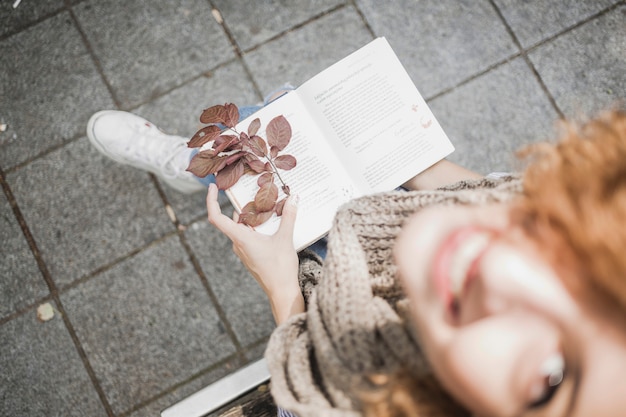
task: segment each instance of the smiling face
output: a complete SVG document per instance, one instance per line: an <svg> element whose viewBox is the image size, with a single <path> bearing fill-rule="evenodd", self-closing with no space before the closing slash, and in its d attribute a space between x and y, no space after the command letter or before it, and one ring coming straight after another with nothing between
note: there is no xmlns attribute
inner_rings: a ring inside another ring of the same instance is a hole
<svg viewBox="0 0 626 417"><path fill-rule="evenodd" d="M516 416L622 416L626 407L626 315L614 305L583 285L566 285L565 282L580 282L568 268L548 262L540 246L510 221L508 205L495 205L484 207L460 206L423 210L408 221L397 241L394 253L400 276L411 303L413 319L426 355L437 377L448 392L476 415L500 417Z"/></svg>

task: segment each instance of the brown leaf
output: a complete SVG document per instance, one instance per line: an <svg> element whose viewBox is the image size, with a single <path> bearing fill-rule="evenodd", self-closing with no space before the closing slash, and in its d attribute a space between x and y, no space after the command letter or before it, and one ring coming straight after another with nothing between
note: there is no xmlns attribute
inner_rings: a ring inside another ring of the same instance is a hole
<svg viewBox="0 0 626 417"><path fill-rule="evenodd" d="M271 217L274 211L264 211L259 212L253 200L247 204L243 207L241 212L239 216L239 223L241 223L254 227L261 225Z"/></svg>
<svg viewBox="0 0 626 417"><path fill-rule="evenodd" d="M277 200L278 196L278 188L273 182L269 182L260 187L257 193L254 200L258 211L269 211L273 210Z"/></svg>
<svg viewBox="0 0 626 417"><path fill-rule="evenodd" d="M287 195L290 195L290 187L287 185L283 185L281 188L283 192Z"/></svg>
<svg viewBox="0 0 626 417"><path fill-rule="evenodd" d="M224 125L225 125L230 128L233 128L239 121L239 113L238 109L236 105L232 103L226 103L224 106L226 110L226 115L224 121Z"/></svg>
<svg viewBox="0 0 626 417"><path fill-rule="evenodd" d="M260 119L258 118L257 118L253 120L248 127L248 135L251 136L255 136L258 131L261 125Z"/></svg>
<svg viewBox="0 0 626 417"><path fill-rule="evenodd" d="M228 165L218 172L215 177L217 186L221 190L225 190L229 188L235 184L241 177L244 173L244 162L240 160L233 164Z"/></svg>
<svg viewBox="0 0 626 417"><path fill-rule="evenodd" d="M190 162L187 171L191 172L196 176L202 178L210 174L214 174L222 169L226 166L226 156L214 156L212 151L209 150L200 152L193 157Z"/></svg>
<svg viewBox="0 0 626 417"><path fill-rule="evenodd" d="M210 125L201 129L192 137L188 143L188 148L197 148L202 146L208 142L215 139L219 136L221 131L220 128L214 125Z"/></svg>
<svg viewBox="0 0 626 417"><path fill-rule="evenodd" d="M245 156L245 152L236 152L226 157L226 165L228 165L232 164L240 159L244 156Z"/></svg>
<svg viewBox="0 0 626 417"><path fill-rule="evenodd" d="M255 135L255 136L250 137L250 141L249 144L251 149L257 156L261 157L265 157L267 154L267 146L265 141L260 137Z"/></svg>
<svg viewBox="0 0 626 417"><path fill-rule="evenodd" d="M265 171L267 172L271 172L269 173L273 172L273 170L272 165L268 162L266 162L265 165Z"/></svg>
<svg viewBox="0 0 626 417"><path fill-rule="evenodd" d="M276 167L285 170L289 170L293 169L296 165L297 161L296 162L296 158L291 155L280 155L274 159L274 163Z"/></svg>
<svg viewBox="0 0 626 417"><path fill-rule="evenodd" d="M200 117L200 122L205 124L218 123L224 123L226 116L227 118L226 108L222 105L216 105L203 110L203 111Z"/></svg>
<svg viewBox="0 0 626 417"><path fill-rule="evenodd" d="M216 155L223 151L227 150L237 139L237 137L232 135L223 135L218 137L213 145L214 152Z"/></svg>
<svg viewBox="0 0 626 417"><path fill-rule="evenodd" d="M283 209L286 201L286 198L284 198L277 202L277 203L274 209L274 210L277 215L278 216L282 216Z"/></svg>
<svg viewBox="0 0 626 417"><path fill-rule="evenodd" d="M275 159L279 152L279 150L276 146L272 146L270 149L270 157Z"/></svg>
<svg viewBox="0 0 626 417"><path fill-rule="evenodd" d="M264 184L273 182L273 174L269 172L265 172L258 178L257 183L259 187L262 187Z"/></svg>
<svg viewBox="0 0 626 417"><path fill-rule="evenodd" d="M281 115L276 117L269 122L266 131L267 139L270 146L276 146L279 150L283 150L288 144L291 138L292 134L291 127L289 123L285 117Z"/></svg>
<svg viewBox="0 0 626 417"><path fill-rule="evenodd" d="M265 168L265 164L261 161L258 159L254 160L248 160L246 161L251 170L258 174L264 172Z"/></svg>

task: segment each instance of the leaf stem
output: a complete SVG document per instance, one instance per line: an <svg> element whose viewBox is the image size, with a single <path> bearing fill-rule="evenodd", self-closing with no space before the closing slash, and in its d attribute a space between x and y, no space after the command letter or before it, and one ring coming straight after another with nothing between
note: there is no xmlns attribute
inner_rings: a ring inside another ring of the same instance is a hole
<svg viewBox="0 0 626 417"><path fill-rule="evenodd" d="M277 176L281 183L283 187L283 190L288 188L288 187L280 175L278 171L278 169L275 165L271 157L266 154L256 143L252 142L252 144L255 148L257 150L261 153L263 154L263 156L270 164L272 166L273 172ZM235 133L241 138L241 133L238 131L233 127L232 126L231 130ZM248 146L251 146L249 140L248 142ZM285 194L289 195L289 193Z"/></svg>

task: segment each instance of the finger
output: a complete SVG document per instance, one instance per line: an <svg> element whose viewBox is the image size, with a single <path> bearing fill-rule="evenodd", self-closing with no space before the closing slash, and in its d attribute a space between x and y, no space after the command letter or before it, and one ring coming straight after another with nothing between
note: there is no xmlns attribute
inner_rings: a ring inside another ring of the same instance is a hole
<svg viewBox="0 0 626 417"><path fill-rule="evenodd" d="M235 209L233 212L233 217L232 217L234 222L237 223L238 223L239 219L239 214Z"/></svg>
<svg viewBox="0 0 626 417"><path fill-rule="evenodd" d="M232 239L236 230L237 223L233 222L228 216L222 214L218 199L218 190L216 184L210 184L209 187L206 200L207 204L208 218L210 223L216 227L227 236Z"/></svg>
<svg viewBox="0 0 626 417"><path fill-rule="evenodd" d="M284 206L281 218L281 222L277 233L286 236L292 237L297 213L297 206L299 199L297 195L289 196Z"/></svg>

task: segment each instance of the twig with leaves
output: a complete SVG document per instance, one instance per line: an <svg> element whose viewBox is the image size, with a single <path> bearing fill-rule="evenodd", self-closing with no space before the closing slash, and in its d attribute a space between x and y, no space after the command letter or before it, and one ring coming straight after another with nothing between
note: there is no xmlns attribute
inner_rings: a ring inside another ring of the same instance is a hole
<svg viewBox="0 0 626 417"><path fill-rule="evenodd" d="M239 217L239 222L254 227L266 222L274 213L281 216L286 197L278 200L279 190L274 181L279 180L283 193L288 196L291 190L280 175L279 170L292 170L297 164L296 158L292 155L280 154L289 143L292 136L291 126L284 116L277 116L268 123L266 130L267 141L257 134L261 126L260 119L256 118L249 125L246 132L237 131L236 126L239 121L239 111L235 104L227 103L223 105L216 105L204 110L200 118L200 122L207 125L199 130L188 142L189 148L200 148L212 141L210 149L200 151L192 159L187 170L199 177L215 174L216 184L220 190L226 190L235 184L244 174L259 175L257 182L259 189L254 199L243 207ZM223 126L229 129L223 131Z"/></svg>

